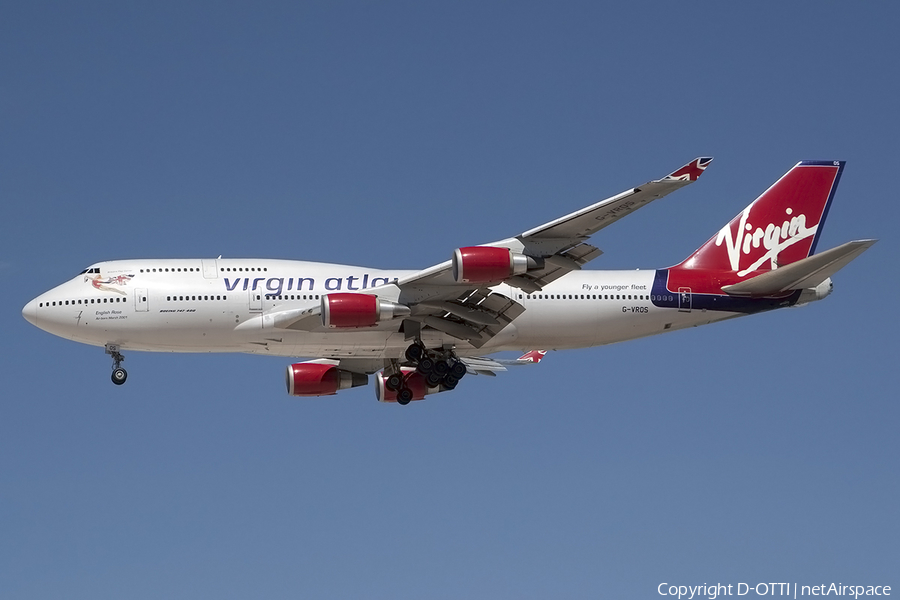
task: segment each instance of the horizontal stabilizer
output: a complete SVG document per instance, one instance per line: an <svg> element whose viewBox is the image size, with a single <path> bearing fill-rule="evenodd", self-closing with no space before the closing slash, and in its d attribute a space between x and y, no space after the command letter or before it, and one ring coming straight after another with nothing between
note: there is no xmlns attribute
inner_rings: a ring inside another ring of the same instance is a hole
<svg viewBox="0 0 900 600"><path fill-rule="evenodd" d="M814 288L845 266L874 244L877 240L870 239L849 242L831 249L780 267L739 283L722 287L723 291L732 296L759 297L776 295L799 289Z"/></svg>

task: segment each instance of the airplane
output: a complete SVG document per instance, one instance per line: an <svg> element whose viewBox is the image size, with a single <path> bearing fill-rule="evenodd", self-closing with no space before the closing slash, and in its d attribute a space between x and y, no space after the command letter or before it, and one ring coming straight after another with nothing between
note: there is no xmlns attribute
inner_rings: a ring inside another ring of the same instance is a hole
<svg viewBox="0 0 900 600"><path fill-rule="evenodd" d="M648 204L698 180L713 160L702 156L662 178L653 180L507 239L453 250L449 260L417 272L290 260L213 258L113 260L95 263L70 280L34 298L23 308L24 319L49 333L81 343L104 347L113 360L112 382L121 386L128 376L122 365L124 350L164 352L236 352L312 359L287 366L286 387L291 396L323 396L367 384L373 374L377 400L405 405L431 394L453 390L466 374L496 374L513 365L538 364L548 350L584 348L630 340L824 299L833 289L831 277L878 240L855 240L817 254L815 248L845 165L843 161L801 161L682 262L664 269L615 271L581 269L603 252L586 242L590 236ZM504 360L485 355L503 351L527 351L519 360Z"/></svg>

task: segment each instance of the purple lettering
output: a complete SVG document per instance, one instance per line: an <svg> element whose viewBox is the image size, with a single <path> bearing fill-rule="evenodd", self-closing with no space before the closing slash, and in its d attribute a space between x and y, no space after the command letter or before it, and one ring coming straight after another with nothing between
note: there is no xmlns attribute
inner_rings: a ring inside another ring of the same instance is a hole
<svg viewBox="0 0 900 600"><path fill-rule="evenodd" d="M282 278L270 278L266 283L266 289L270 292L277 296L282 294L284 279Z"/></svg>

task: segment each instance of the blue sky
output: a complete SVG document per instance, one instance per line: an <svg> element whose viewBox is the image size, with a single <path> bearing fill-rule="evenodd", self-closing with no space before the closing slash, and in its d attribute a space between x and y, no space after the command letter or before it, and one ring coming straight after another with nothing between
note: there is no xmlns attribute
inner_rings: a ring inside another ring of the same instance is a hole
<svg viewBox="0 0 900 600"><path fill-rule="evenodd" d="M0 413L0 594L5 598L544 598L656 598L659 583L834 582L900 587L897 355L897 193L898 8L886 3L306 3L19 3L0 11L0 273L11 288L0 300L3 349ZM592 241L606 252L591 268L657 268L679 262L800 159L848 160L819 248L873 236L881 242L835 277L835 293L822 303L604 348L551 353L541 365L496 378L467 378L457 390L405 407L377 404L371 387L311 401L284 394L284 359L236 355L127 354L128 384L115 388L102 350L51 337L20 318L23 304L99 260L135 257L276 257L415 269L446 260L454 248L507 237L672 170L700 154L717 157L701 181L601 232Z"/></svg>

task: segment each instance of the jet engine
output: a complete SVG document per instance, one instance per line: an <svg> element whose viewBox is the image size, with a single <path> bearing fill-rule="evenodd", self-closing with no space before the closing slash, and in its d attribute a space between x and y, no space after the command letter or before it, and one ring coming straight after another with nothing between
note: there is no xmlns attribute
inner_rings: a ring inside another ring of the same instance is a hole
<svg viewBox="0 0 900 600"><path fill-rule="evenodd" d="M429 387L426 382L426 378L423 374L418 372L414 368L405 367L401 368L403 380L403 386L407 388L412 392L412 396L411 400L420 400L424 399L426 395L447 391L450 389L440 385L433 387ZM379 402L397 402L398 391L392 391L386 387L386 378L383 372L378 372L375 377L375 387L376 397Z"/></svg>
<svg viewBox="0 0 900 600"><path fill-rule="evenodd" d="M356 328L373 326L378 322L410 315L410 309L406 306L382 299L370 294L340 293L322 295L321 302L321 310L322 322L325 327L342 328Z"/></svg>
<svg viewBox="0 0 900 600"><path fill-rule="evenodd" d="M535 259L524 255L516 253L507 248L484 246L458 248L454 251L452 259L452 269L454 280L458 283L482 283L499 282L511 276L524 273L530 268L535 268L540 266Z"/></svg>
<svg viewBox="0 0 900 600"><path fill-rule="evenodd" d="M306 362L291 365L287 368L286 381L288 394L294 396L319 396L336 394L339 390L366 385L369 376L340 369L333 365Z"/></svg>

